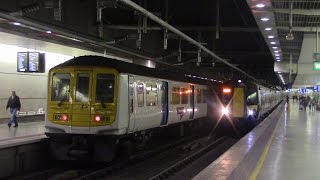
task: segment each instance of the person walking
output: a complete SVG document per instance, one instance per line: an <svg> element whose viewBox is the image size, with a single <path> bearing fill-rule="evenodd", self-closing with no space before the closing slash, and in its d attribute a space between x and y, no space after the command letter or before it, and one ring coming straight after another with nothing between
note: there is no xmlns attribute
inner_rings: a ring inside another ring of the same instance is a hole
<svg viewBox="0 0 320 180"><path fill-rule="evenodd" d="M18 111L20 111L21 106L20 99L16 94L15 91L12 91L12 95L9 98L7 103L6 110L9 108L11 116L10 115L10 119L8 123L8 127L11 127L11 124L13 123L16 125L13 127L17 127L18 126L17 117L16 115Z"/></svg>

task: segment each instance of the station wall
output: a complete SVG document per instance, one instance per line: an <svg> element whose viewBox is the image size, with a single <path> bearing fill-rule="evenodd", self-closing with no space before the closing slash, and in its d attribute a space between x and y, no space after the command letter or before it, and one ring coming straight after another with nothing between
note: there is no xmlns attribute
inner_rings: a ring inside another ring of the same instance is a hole
<svg viewBox="0 0 320 180"><path fill-rule="evenodd" d="M28 113L32 111L36 112L36 114L40 107L46 109L47 86L48 78L48 70L52 67L65 61L70 59L75 56L86 55L97 55L104 56L101 54L79 49L31 39L24 37L0 32L0 118L9 118L10 114L6 109L7 100L11 95L11 91L15 90L21 101L22 107L20 111ZM25 73L17 72L17 52L28 52L26 51L32 52L37 51L45 54L46 69L45 73Z"/></svg>
<svg viewBox="0 0 320 180"><path fill-rule="evenodd" d="M21 109L22 112L28 112L33 111L37 112L39 108L45 108L46 102L47 77L47 73L50 68L60 63L72 58L71 56L63 55L49 52L45 52L46 66L46 73L21 73L17 72L17 52L21 52L32 51L32 50L15 46L9 45L0 44L0 83L0 118L5 118L9 117L9 113L6 110L6 104L8 99L11 94L11 91L15 90L17 94L21 99L22 108Z"/></svg>

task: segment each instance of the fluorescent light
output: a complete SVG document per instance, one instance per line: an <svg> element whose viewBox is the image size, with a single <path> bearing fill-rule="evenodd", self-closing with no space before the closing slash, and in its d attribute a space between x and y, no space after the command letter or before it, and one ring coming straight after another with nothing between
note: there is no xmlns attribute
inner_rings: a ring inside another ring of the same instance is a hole
<svg viewBox="0 0 320 180"><path fill-rule="evenodd" d="M275 37L271 35L267 37L270 39Z"/></svg>
<svg viewBox="0 0 320 180"><path fill-rule="evenodd" d="M278 59L275 61L279 61L278 62L282 60Z"/></svg>
<svg viewBox="0 0 320 180"><path fill-rule="evenodd" d="M273 41L269 43L273 45L277 43Z"/></svg>
<svg viewBox="0 0 320 180"><path fill-rule="evenodd" d="M273 29L271 28L265 28L266 31L271 31Z"/></svg>
<svg viewBox="0 0 320 180"><path fill-rule="evenodd" d="M277 50L273 52L278 53L280 52Z"/></svg>
<svg viewBox="0 0 320 180"><path fill-rule="evenodd" d="M17 26L21 25L21 23L17 22L12 23Z"/></svg>
<svg viewBox="0 0 320 180"><path fill-rule="evenodd" d="M46 31L46 33L51 34L53 32L49 31Z"/></svg>
<svg viewBox="0 0 320 180"><path fill-rule="evenodd" d="M277 49L279 47L272 47L273 49Z"/></svg>
<svg viewBox="0 0 320 180"><path fill-rule="evenodd" d="M269 21L269 18L261 18L261 21Z"/></svg>
<svg viewBox="0 0 320 180"><path fill-rule="evenodd" d="M256 5L256 7L261 8L265 7L265 5L261 3L260 3Z"/></svg>
<svg viewBox="0 0 320 180"><path fill-rule="evenodd" d="M279 54L275 54L275 56L281 56Z"/></svg>

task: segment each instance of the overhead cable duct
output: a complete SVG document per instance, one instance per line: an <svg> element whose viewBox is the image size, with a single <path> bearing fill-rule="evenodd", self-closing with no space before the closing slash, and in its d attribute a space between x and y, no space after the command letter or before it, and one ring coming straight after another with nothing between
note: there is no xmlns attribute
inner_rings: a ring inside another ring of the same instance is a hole
<svg viewBox="0 0 320 180"><path fill-rule="evenodd" d="M164 37L164 41L163 44L164 42L163 46L164 50L166 50L168 45L168 29L165 29L164 31L164 35L163 39ZM165 0L165 20L168 24L168 0Z"/></svg>
<svg viewBox="0 0 320 180"><path fill-rule="evenodd" d="M102 11L105 7L103 5L102 1L98 0L97 1L97 15L98 31L98 37L103 38L103 26L102 15Z"/></svg>
<svg viewBox="0 0 320 180"><path fill-rule="evenodd" d="M182 53L181 44L181 40L179 37L179 44L178 57L178 62L181 62L182 60Z"/></svg>
<svg viewBox="0 0 320 180"><path fill-rule="evenodd" d="M291 1L290 5L290 9L289 22L289 32L286 37L287 40L294 40L294 36L292 31L293 27L292 23L293 25L292 20L293 16L292 11L293 7L293 3Z"/></svg>
<svg viewBox="0 0 320 180"><path fill-rule="evenodd" d="M244 74L256 82L262 83L260 81L256 79L252 76L248 74L244 71L228 62L224 60L220 57L215 54L201 44L185 34L179 30L175 28L169 24L153 14L135 3L129 0L117 0L129 6L145 15L152 20L163 26L165 28L180 36L183 40L184 39L202 50L210 55L214 58L232 68Z"/></svg>

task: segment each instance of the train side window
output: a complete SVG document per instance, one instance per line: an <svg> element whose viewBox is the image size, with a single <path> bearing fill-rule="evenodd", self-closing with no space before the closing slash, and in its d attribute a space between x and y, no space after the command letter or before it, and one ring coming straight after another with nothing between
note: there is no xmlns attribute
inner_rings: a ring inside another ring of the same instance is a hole
<svg viewBox="0 0 320 180"><path fill-rule="evenodd" d="M188 89L186 88L181 88L181 104L188 104L189 100L189 98Z"/></svg>
<svg viewBox="0 0 320 180"><path fill-rule="evenodd" d="M197 89L196 91L197 95L197 101L198 105L200 103L202 103L202 90L201 89Z"/></svg>
<svg viewBox="0 0 320 180"><path fill-rule="evenodd" d="M206 103L207 101L208 94L208 90L204 89L203 90L203 103Z"/></svg>
<svg viewBox="0 0 320 180"><path fill-rule="evenodd" d="M157 104L158 99L157 94L157 85L155 84L147 83L146 86L146 105L149 106L156 106Z"/></svg>
<svg viewBox="0 0 320 180"><path fill-rule="evenodd" d="M142 83L138 83L136 87L137 95L137 101L138 107L143 107L144 105L144 84Z"/></svg>
<svg viewBox="0 0 320 180"><path fill-rule="evenodd" d="M67 101L69 100L70 82L70 74L68 73L54 73L52 77L52 83L51 96L51 100L54 101Z"/></svg>
<svg viewBox="0 0 320 180"><path fill-rule="evenodd" d="M180 104L180 88L178 87L173 87L172 90L172 104Z"/></svg>
<svg viewBox="0 0 320 180"><path fill-rule="evenodd" d="M114 100L114 80L115 78L113 74L97 74L96 85L96 102L107 103L112 103Z"/></svg>
<svg viewBox="0 0 320 180"><path fill-rule="evenodd" d="M77 74L76 91L76 102L88 102L89 100L89 92L90 74L88 73L79 73Z"/></svg>

